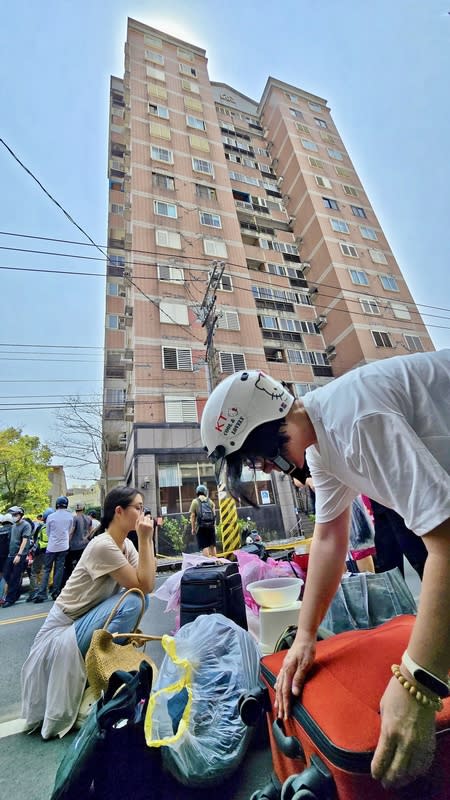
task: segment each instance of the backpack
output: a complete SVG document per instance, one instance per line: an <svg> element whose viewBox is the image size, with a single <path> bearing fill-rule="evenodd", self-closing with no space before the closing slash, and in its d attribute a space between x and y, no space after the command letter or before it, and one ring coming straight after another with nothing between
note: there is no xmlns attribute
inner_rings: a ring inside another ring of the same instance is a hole
<svg viewBox="0 0 450 800"><path fill-rule="evenodd" d="M41 552L45 552L48 544L48 537L45 523L39 525L34 535L34 543L32 549L33 556Z"/></svg>
<svg viewBox="0 0 450 800"><path fill-rule="evenodd" d="M202 528L213 529L215 525L215 516L212 507L210 503L207 499L201 501L198 497L197 522L197 528L202 527Z"/></svg>

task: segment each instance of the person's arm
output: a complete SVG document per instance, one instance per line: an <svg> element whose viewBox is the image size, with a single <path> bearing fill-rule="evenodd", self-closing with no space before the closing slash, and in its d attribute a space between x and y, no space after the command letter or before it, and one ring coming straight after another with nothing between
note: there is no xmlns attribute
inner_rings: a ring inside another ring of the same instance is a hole
<svg viewBox="0 0 450 800"><path fill-rule="evenodd" d="M153 519L149 516L145 516L141 512L136 528L139 544L138 561L135 567L129 563L110 573L111 577L120 585L127 589L134 588L140 588L145 594L153 591L155 581L156 569L156 560L153 547Z"/></svg>
<svg viewBox="0 0 450 800"><path fill-rule="evenodd" d="M397 679L392 678L381 700L381 733L371 766L372 776L382 781L384 786L402 786L427 770L431 764L435 743L435 713L430 707L419 704L400 684ZM407 650L411 658L418 664L442 679L447 680L450 667L450 519L422 537L429 553L425 565L418 613ZM401 671L407 679L413 678L402 663ZM430 695L429 689L423 692Z"/></svg>
<svg viewBox="0 0 450 800"><path fill-rule="evenodd" d="M17 563L19 562L22 555L31 537L32 532L31 527L27 524L21 538L19 549L16 555L13 560L13 563ZM16 562L16 558L18 561Z"/></svg>
<svg viewBox="0 0 450 800"><path fill-rule="evenodd" d="M350 511L346 508L337 518L330 522L316 524L310 551L306 584L299 616L298 630L294 641L284 660L283 665L276 683L276 706L278 717L287 718L290 712L291 692L296 696L300 694L306 675L314 662L317 630L337 590L342 574L348 548Z"/></svg>
<svg viewBox="0 0 450 800"><path fill-rule="evenodd" d="M191 506L190 512L190 516L191 530L192 535L195 535L196 529L196 519L195 500Z"/></svg>

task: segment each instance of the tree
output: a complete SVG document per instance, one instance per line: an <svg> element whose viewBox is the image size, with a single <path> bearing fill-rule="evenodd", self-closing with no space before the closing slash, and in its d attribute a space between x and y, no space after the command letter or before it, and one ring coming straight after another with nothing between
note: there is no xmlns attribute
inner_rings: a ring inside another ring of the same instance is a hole
<svg viewBox="0 0 450 800"><path fill-rule="evenodd" d="M22 430L11 427L0 431L0 500L2 507L6 510L9 506L16 505L23 506L27 515L40 512L47 506L49 501L48 496L51 485L48 475L52 453L48 446L41 444L38 436L23 435Z"/></svg>
<svg viewBox="0 0 450 800"><path fill-rule="evenodd" d="M84 471L90 467L88 478L92 480L97 480L100 473L102 491L105 484L106 467L109 447L107 440L103 434L102 421L102 405L100 396L94 396L86 402L77 396L65 398L64 405L56 413L56 427L57 439L50 443L54 456L63 460L64 464L70 468Z"/></svg>

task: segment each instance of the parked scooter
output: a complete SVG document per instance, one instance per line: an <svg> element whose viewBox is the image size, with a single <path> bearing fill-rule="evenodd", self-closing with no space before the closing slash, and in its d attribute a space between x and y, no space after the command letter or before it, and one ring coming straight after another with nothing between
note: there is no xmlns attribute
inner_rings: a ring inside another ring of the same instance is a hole
<svg viewBox="0 0 450 800"><path fill-rule="evenodd" d="M247 516L247 524L243 529L241 539L243 543L240 549L245 552L259 556L262 560L266 560L268 556L261 536L257 529L251 529L249 523L251 523L251 518Z"/></svg>

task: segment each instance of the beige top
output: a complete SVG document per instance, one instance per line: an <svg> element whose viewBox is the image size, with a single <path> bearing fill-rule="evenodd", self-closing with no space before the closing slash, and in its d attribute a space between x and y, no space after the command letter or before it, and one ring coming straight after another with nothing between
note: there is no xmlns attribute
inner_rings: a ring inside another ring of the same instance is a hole
<svg viewBox="0 0 450 800"><path fill-rule="evenodd" d="M57 598L56 603L64 613L74 620L79 618L93 608L119 591L120 585L109 574L129 563L133 568L138 566L138 554L133 544L129 539L125 539L123 550L116 544L109 534L105 532L94 538L85 549L69 580Z"/></svg>

